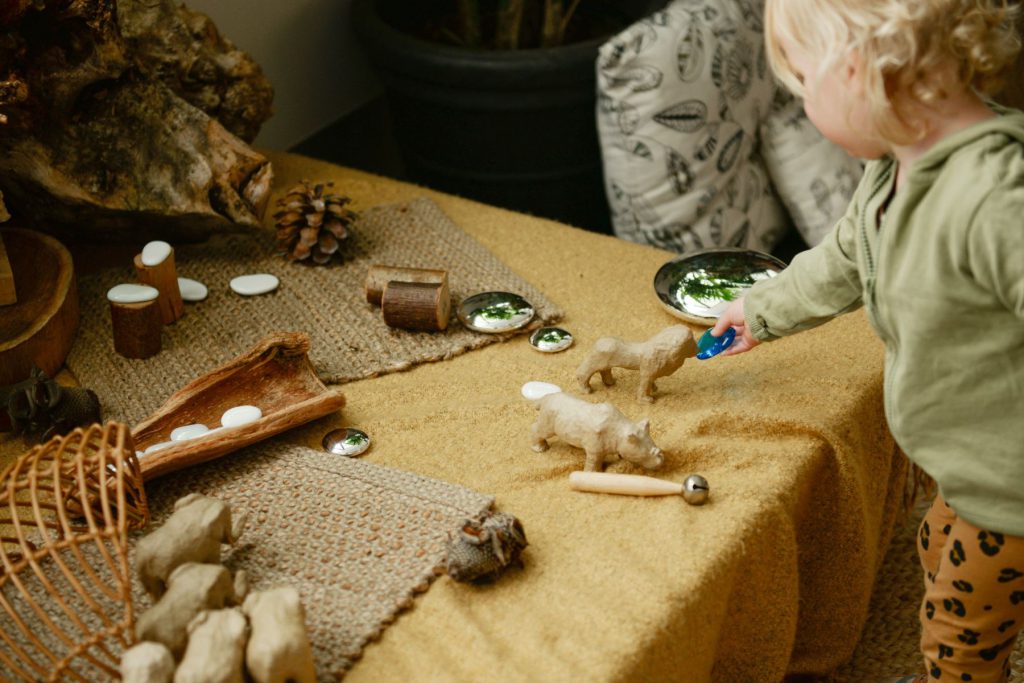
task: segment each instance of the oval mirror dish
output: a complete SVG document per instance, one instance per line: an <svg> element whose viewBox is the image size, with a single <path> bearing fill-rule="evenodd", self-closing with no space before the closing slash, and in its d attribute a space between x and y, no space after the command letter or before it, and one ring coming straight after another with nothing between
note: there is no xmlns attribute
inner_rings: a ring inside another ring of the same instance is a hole
<svg viewBox="0 0 1024 683"><path fill-rule="evenodd" d="M773 277L786 267L785 263L772 255L748 249L723 247L695 252L677 257L664 264L655 275L653 285L658 299L669 313L688 322L712 326L731 301L741 297L755 282Z"/></svg>

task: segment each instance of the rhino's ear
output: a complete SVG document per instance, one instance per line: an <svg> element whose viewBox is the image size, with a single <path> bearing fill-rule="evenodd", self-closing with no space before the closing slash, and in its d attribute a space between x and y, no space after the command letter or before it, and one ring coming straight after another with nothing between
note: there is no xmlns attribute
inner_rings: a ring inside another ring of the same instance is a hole
<svg viewBox="0 0 1024 683"><path fill-rule="evenodd" d="M642 419L638 424L638 426L642 432L649 435L649 419Z"/></svg>

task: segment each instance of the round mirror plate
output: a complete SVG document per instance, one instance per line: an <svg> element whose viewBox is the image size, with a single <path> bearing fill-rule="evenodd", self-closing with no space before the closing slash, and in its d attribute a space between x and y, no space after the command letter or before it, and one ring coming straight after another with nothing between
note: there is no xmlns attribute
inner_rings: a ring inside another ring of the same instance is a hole
<svg viewBox="0 0 1024 683"><path fill-rule="evenodd" d="M488 333L503 333L523 328L533 319L535 312L533 306L519 295L507 292L485 292L465 298L458 307L457 314L463 325L474 331Z"/></svg>
<svg viewBox="0 0 1024 683"><path fill-rule="evenodd" d="M573 343L573 338L572 334L562 328L554 327L544 327L537 330L530 335L529 342L536 350L547 353L555 353L569 348Z"/></svg>
<svg viewBox="0 0 1024 683"><path fill-rule="evenodd" d="M324 449L333 454L354 457L363 453L370 447L370 440L367 434L360 430L352 428L333 430L324 436L322 443Z"/></svg>
<svg viewBox="0 0 1024 683"><path fill-rule="evenodd" d="M688 254L675 258L662 266L654 277L654 288L659 300L670 313L684 320L700 324L713 325L731 301L740 297L757 281L774 277L787 266L784 262L771 255L751 250L736 248L716 248Z"/></svg>

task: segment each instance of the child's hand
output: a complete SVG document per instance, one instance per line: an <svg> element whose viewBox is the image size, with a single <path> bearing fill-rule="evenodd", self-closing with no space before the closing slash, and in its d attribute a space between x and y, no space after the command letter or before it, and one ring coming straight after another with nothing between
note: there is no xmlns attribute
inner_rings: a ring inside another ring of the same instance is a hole
<svg viewBox="0 0 1024 683"><path fill-rule="evenodd" d="M761 343L752 336L746 325L744 314L744 300L741 298L731 303L718 319L711 332L713 336L720 337L728 328L732 327L736 329L736 341L720 355L725 356L730 356L748 351Z"/></svg>

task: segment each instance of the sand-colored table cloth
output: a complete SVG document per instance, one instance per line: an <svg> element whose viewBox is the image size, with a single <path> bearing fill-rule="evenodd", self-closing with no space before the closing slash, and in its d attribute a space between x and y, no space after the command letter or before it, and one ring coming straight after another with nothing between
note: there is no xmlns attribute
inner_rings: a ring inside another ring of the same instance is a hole
<svg viewBox="0 0 1024 683"><path fill-rule="evenodd" d="M337 190L353 197L356 210L428 195L461 227L565 311L564 326L575 334L577 345L562 354L539 354L521 337L443 361L342 386L348 402L341 414L289 434L293 441L318 449L321 434L336 426L357 426L370 434L374 444L364 460L459 484L496 498L496 508L519 516L529 538L524 570L513 569L494 584L478 587L440 578L371 645L347 675L346 682L467 681L779 681L788 673L826 673L852 654L867 613L872 588L904 490L905 460L897 455L882 414L882 349L859 312L735 358L689 361L675 375L660 380L654 405L636 401L637 373L616 370L617 386L597 389L589 400L611 402L632 419L651 418L651 435L667 456L659 476L677 481L696 471L708 478L713 493L707 506L690 507L679 498L636 498L572 492L567 474L583 465L583 453L554 439L550 451L538 455L529 448L529 429L536 411L519 393L526 380L552 381L575 394L574 371L596 339L607 334L638 341L678 321L663 310L652 292L652 276L671 254L309 159L272 153L277 195L300 179L335 180ZM618 462L610 471L642 473L632 465Z"/></svg>
<svg viewBox="0 0 1024 683"><path fill-rule="evenodd" d="M875 572L881 561L904 487L904 459L896 454L882 415L882 349L859 312L735 358L689 361L674 376L660 380L654 405L635 401L637 373L617 371L618 385L597 390L590 400L612 402L632 419L650 418L653 438L668 455L659 476L679 481L693 471L707 476L713 492L705 507L690 507L678 498L645 499L573 492L567 486L568 473L583 466L582 453L557 441L542 455L530 450L528 433L536 411L519 393L524 381L544 379L574 392L573 372L597 337L609 334L639 340L677 321L661 308L652 292L652 276L671 254L296 156L274 154L276 186L283 189L299 178L331 180L361 208L428 194L458 224L567 312L562 325L574 333L577 345L561 354L539 354L522 338L412 370L344 385L348 403L337 423L364 428L375 442L364 458L496 495L496 506L521 518L531 545L524 552L526 566L483 588L440 579L367 650L345 681L776 681L788 673L826 672L851 656L866 615ZM641 472L622 462L611 471Z"/></svg>

